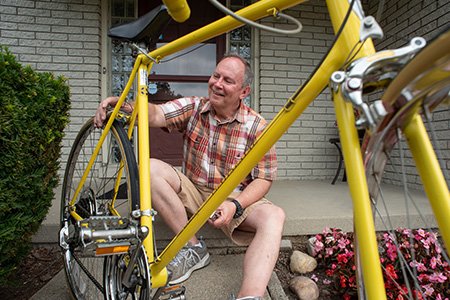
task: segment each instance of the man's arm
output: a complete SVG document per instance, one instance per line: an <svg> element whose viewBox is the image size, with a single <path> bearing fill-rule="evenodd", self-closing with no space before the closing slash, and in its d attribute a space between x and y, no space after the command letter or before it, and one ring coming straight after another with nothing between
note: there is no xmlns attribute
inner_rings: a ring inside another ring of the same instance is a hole
<svg viewBox="0 0 450 300"><path fill-rule="evenodd" d="M118 103L119 97L112 96L114 97L109 97L102 100L97 109L94 120L94 125L98 128L102 127L104 122L106 118L106 111L109 106L113 107ZM166 123L164 114L162 109L157 105L149 103L148 107L149 121L149 127L165 127ZM131 113L134 108L134 103L130 103L129 102L130 106L123 107L124 110Z"/></svg>
<svg viewBox="0 0 450 300"><path fill-rule="evenodd" d="M256 178L242 191L236 199L241 205L244 209L264 197L268 192L272 184L272 181L260 178ZM230 201L224 201L219 207L216 211L218 218L214 221L210 221L214 226L218 228L230 223L236 211L236 205Z"/></svg>
<svg viewBox="0 0 450 300"><path fill-rule="evenodd" d="M241 192L237 198L236 198L244 209L262 198L268 193L270 188L272 184L272 181L260 178L256 178Z"/></svg>

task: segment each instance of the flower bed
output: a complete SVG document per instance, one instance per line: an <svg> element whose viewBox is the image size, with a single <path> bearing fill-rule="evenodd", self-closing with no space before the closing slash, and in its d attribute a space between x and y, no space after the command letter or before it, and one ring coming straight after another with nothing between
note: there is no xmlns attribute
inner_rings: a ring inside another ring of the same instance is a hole
<svg viewBox="0 0 450 300"><path fill-rule="evenodd" d="M390 233L386 232L378 234L380 258L383 269L383 275L388 299L398 300L411 298L416 299L434 299L445 300L450 294L450 270L449 263L444 258L436 233L423 230L398 229ZM312 241L312 253L329 278L323 280L324 284L331 285L343 295L343 299L350 299L356 296L357 292L356 280L355 251L353 243L353 234L334 228L326 228L323 233L315 236ZM409 270L404 270L399 262L404 259L418 280L418 285L413 282L403 274ZM408 293L407 285L412 288L412 292Z"/></svg>

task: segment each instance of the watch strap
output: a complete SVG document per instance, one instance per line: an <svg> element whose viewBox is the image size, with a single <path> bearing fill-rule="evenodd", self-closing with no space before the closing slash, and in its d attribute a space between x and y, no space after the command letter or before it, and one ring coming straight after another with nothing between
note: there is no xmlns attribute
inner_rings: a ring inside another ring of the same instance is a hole
<svg viewBox="0 0 450 300"><path fill-rule="evenodd" d="M236 199L232 199L231 202L236 206L236 210L234 216L233 214L233 219L240 218L238 217L242 216L244 210L243 209L241 205Z"/></svg>

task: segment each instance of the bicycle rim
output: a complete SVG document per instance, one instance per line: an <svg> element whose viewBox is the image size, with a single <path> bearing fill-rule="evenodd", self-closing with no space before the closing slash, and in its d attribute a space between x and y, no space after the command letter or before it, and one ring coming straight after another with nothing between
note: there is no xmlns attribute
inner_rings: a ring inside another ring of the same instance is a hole
<svg viewBox="0 0 450 300"><path fill-rule="evenodd" d="M450 111L449 105L450 77L448 70L450 63L449 55L445 53L434 57L431 52L433 47L428 47L423 50L425 54L412 60L406 69L399 74L398 79L409 77L409 82L399 83L394 81L384 95L403 94L388 104L396 110L383 121L378 131L365 137L362 147L369 190L375 222L379 231L378 236L378 246L388 299L395 299L399 294L405 299L436 299L439 293L443 300L448 292L445 287L449 281L441 282L443 278L435 280L440 275L450 274L448 254L439 235L443 230L448 232L448 228L438 228L429 204L429 199L421 187L423 180L414 169L415 162L407 146L407 142L403 135L403 130L419 117L427 120L426 125L430 141L434 147L442 172L430 172L431 179L439 181L442 175L445 179L439 188L448 191L437 202L448 202L448 192L449 179L446 169L449 159L442 156L439 149L448 137L448 126L442 123L447 122ZM366 284L362 275L362 268L358 260L358 252L356 257L359 299L367 299L363 289ZM404 99L405 90L414 96L409 99ZM439 132L443 124L447 133ZM398 197L402 200L392 201L391 197ZM433 57L430 61L422 61L427 57ZM392 205L401 202L401 207ZM420 66L425 63L427 70ZM434 153L424 153L432 157ZM422 84L427 81L427 88ZM397 93L391 90L400 89ZM439 79L435 80L437 72ZM449 38L447 33L447 44Z"/></svg>
<svg viewBox="0 0 450 300"><path fill-rule="evenodd" d="M129 218L131 211L139 207L138 192L139 192L136 161L130 141L129 141L121 123L115 121L91 169L75 203L76 212L83 218L87 218L91 216L105 216L117 214L124 218ZM72 292L76 299L104 299L105 288L102 284L104 276L104 257L97 257L85 253L83 246L78 235L77 222L70 216L68 205L71 200L96 145L102 133L102 129L96 129L91 118L81 129L75 141L70 154L65 173L62 192L61 215L61 228L65 228L68 232L67 248L62 248L66 278ZM115 189L114 185L120 187Z"/></svg>

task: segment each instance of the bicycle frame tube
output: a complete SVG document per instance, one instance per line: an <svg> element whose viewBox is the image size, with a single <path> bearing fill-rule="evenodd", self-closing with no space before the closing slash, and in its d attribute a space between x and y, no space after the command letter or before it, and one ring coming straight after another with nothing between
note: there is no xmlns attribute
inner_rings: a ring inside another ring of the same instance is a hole
<svg viewBox="0 0 450 300"><path fill-rule="evenodd" d="M155 258L153 243L154 239L153 234L151 197L150 184L150 158L148 104L148 66L141 64L137 76L137 84L138 88L137 93L137 100L136 105L138 112L138 153L139 161L140 203L141 215L140 222L141 226L147 226L149 234L143 241L144 248L151 266ZM152 287L160 287L166 285L168 276L167 271L165 268L153 276L152 273Z"/></svg>
<svg viewBox="0 0 450 300"><path fill-rule="evenodd" d="M435 215L441 234L444 240L446 248L450 250L450 219L448 213L450 210L450 196L446 181L443 175L438 161L420 115L415 114L412 119L403 130L410 150L414 159L426 193L430 201L431 206Z"/></svg>
<svg viewBox="0 0 450 300"><path fill-rule="evenodd" d="M344 159L348 183L353 204L354 225L358 243L360 261L362 266L364 281L369 284L365 285L366 296L370 299L386 299L386 294L384 289L380 289L379 286L384 286L382 274L380 267L380 262L375 232L375 228L371 205L363 161L356 128L354 127L355 122L353 108L351 104L345 101L339 92L333 95L337 121Z"/></svg>
<svg viewBox="0 0 450 300"><path fill-rule="evenodd" d="M249 150L243 158L227 176L221 184L210 196L193 216L185 227L170 243L164 250L155 263L151 266L152 276L157 274L165 267L181 248L203 225L209 217L251 170L264 155L275 143L308 106L321 92L325 88L332 73L343 65L353 45L358 44L360 21L353 13L343 33L329 53L323 63L307 84L293 95ZM177 40L149 54L158 58L167 54L162 51L168 51L170 54L192 44L191 38L195 39L197 34L207 39L218 34L213 31L215 27L209 25L191 34L185 41ZM353 118L343 119L340 123L347 128L346 131L352 132L351 135L345 135L342 140L343 149L353 148L360 149ZM349 6L347 2L343 0L340 5L331 0L327 2L333 24L340 24ZM372 221L372 226L368 227L364 232L371 228L373 234L360 238L364 241L371 239L369 244L370 252L375 258L365 264L370 266L379 266L379 262ZM357 192L356 199L360 199L366 215L364 221L373 220L370 211L370 203L367 188ZM361 50L359 56L371 54L375 52L371 41L367 41ZM379 273L370 269L370 274L365 274L366 278L373 278L374 282L383 282L381 271L378 267ZM352 178L365 178L364 170L361 159L359 163L359 168L352 172ZM368 294L374 295L374 299L385 299L384 291L372 291ZM349 184L355 189L361 183L354 180L349 180ZM365 255L367 261L370 255Z"/></svg>

